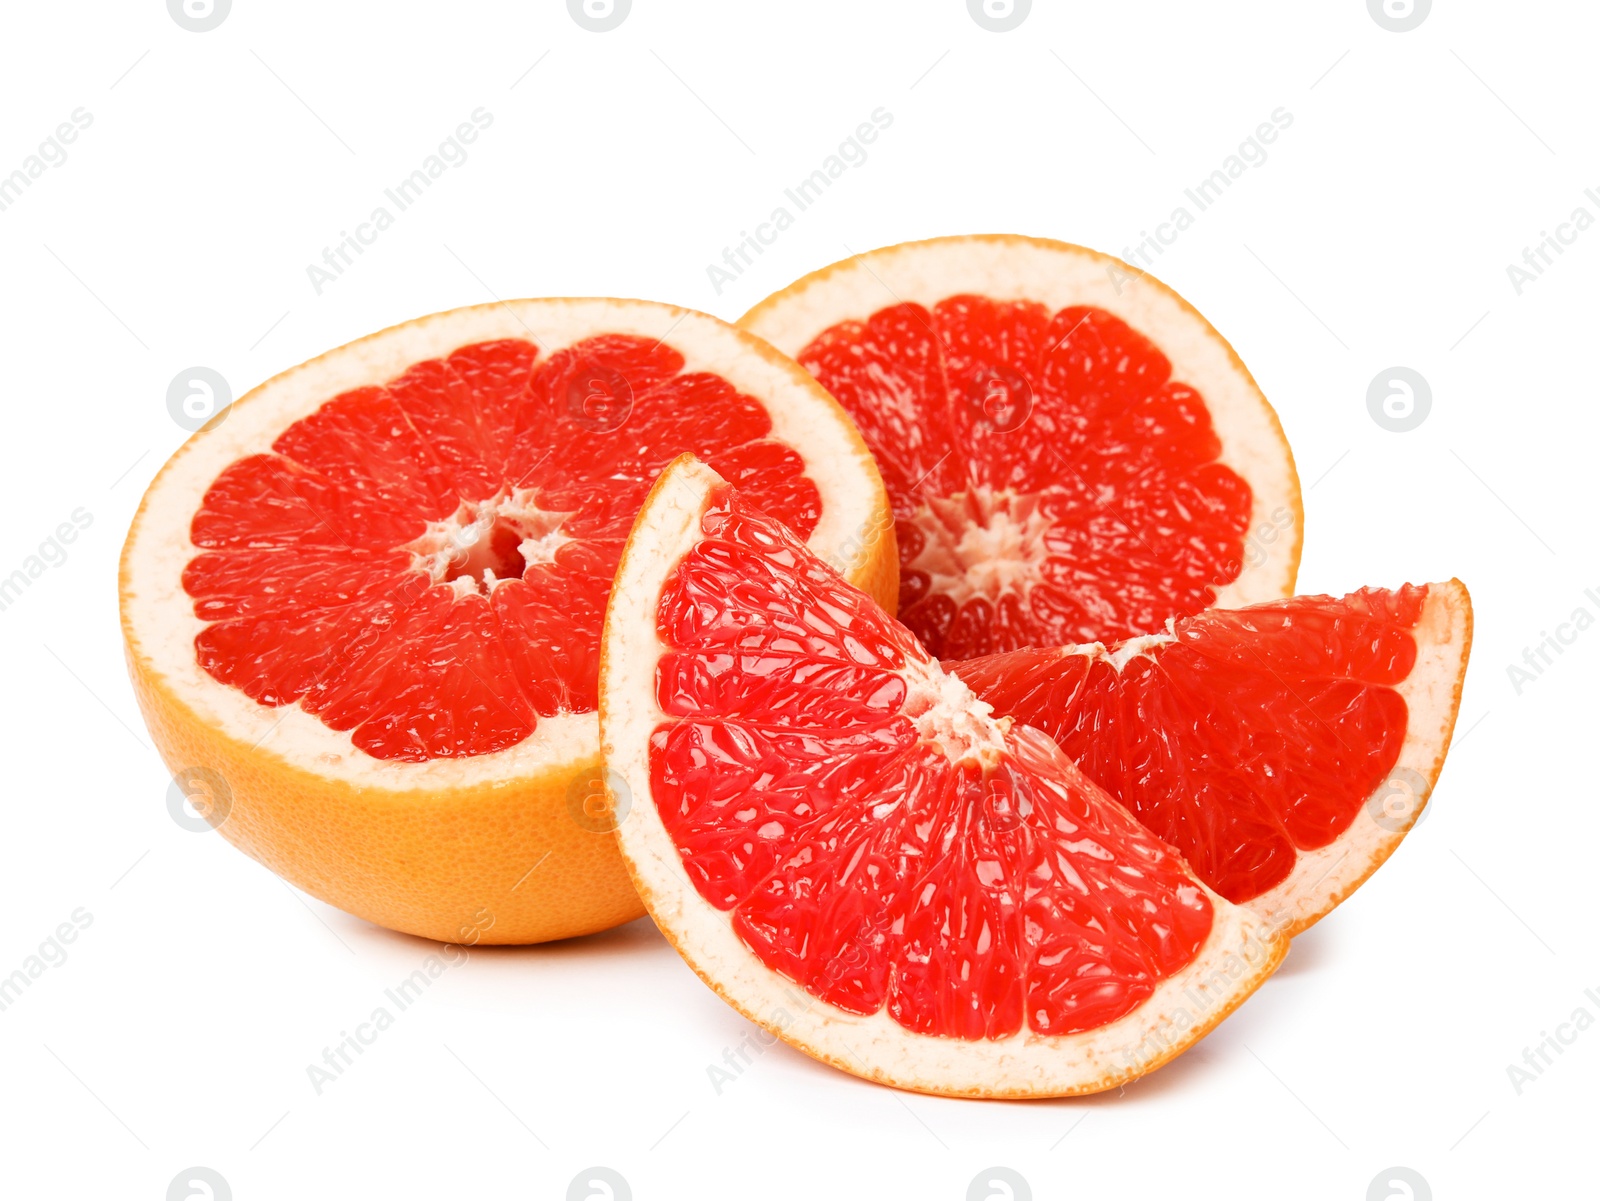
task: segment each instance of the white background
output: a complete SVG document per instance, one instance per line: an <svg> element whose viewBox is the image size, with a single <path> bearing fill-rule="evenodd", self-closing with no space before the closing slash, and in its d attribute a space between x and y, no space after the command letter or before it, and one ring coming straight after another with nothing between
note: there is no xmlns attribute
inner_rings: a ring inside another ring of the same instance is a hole
<svg viewBox="0 0 1600 1201"><path fill-rule="evenodd" d="M1600 1019L1600 949L1595 934L1594 678L1600 633L1586 631L1520 695L1506 669L1581 606L1600 617L1594 347L1600 228L1588 230L1519 297L1505 268L1600 187L1592 58L1600 24L1590 5L1441 2L1415 32L1385 32L1361 2L1046 3L1011 33L984 31L957 0L666 3L640 0L615 32L584 31L557 0L424 4L240 0L214 32L185 32L158 1L8 5L0 38L0 174L7 174L80 105L94 123L0 218L0 312L5 372L0 575L9 574L76 508L94 522L0 619L8 780L0 858L0 974L9 973L79 907L93 923L0 1019L5 1195L161 1199L180 1168L211 1166L240 1198L563 1197L580 1168L611 1166L638 1197L963 1197L980 1168L1010 1166L1042 1197L1364 1198L1382 1168L1414 1168L1438 1198L1565 1197L1592 1189L1600 1026L1587 1031L1518 1096L1506 1068L1581 1006ZM706 1070L752 1029L698 982L647 922L565 945L472 952L319 1097L305 1070L435 949L303 898L215 835L180 829L123 670L116 610L115 556L143 487L185 436L165 409L168 381L197 363L219 370L238 392L335 344L425 312L509 296L610 294L665 299L734 318L769 291L852 250L952 232L1021 231L1121 252L1282 105L1294 123L1156 267L1230 337L1283 417L1308 491L1302 592L1461 576L1474 592L1478 631L1457 740L1427 819L1359 895L1296 943L1282 971L1208 1040L1120 1095L1015 1105L930 1099L863 1084L778 1045L717 1095ZM305 269L480 105L494 123L455 167L320 296ZM719 296L705 270L880 105L894 118L868 155ZM1367 415L1368 381L1398 363L1430 381L1434 408L1418 430L1391 434Z"/></svg>

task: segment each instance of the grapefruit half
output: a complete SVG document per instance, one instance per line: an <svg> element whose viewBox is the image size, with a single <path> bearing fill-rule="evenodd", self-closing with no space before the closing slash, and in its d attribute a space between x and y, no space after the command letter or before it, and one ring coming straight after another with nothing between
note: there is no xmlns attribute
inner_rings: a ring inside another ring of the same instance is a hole
<svg viewBox="0 0 1600 1201"><path fill-rule="evenodd" d="M547 298L459 309L392 327L289 370L255 389L180 447L146 492L124 546L119 591L128 662L138 700L161 754L173 772L211 783L208 810L226 838L311 895L386 927L451 942L523 943L593 932L643 913L604 819L596 715L600 626L606 597L632 518L662 468L684 450L702 455L799 530L810 549L885 602L894 596L895 557L885 494L867 449L842 410L805 372L753 336L700 313L642 301Z"/></svg>
<svg viewBox="0 0 1600 1201"><path fill-rule="evenodd" d="M621 850L651 916L692 968L739 1012L810 1055L859 1076L915 1091L970 1097L1038 1097L1099 1091L1134 1078L1180 1053L1241 1003L1276 968L1288 942L1259 916L1212 893L1176 854L1097 787L1040 731L999 718L893 618L703 464L686 455L662 475L633 528L608 606L601 665L601 736Z"/></svg>
<svg viewBox="0 0 1600 1201"><path fill-rule="evenodd" d="M1174 291L1109 256L1068 244L1014 236L964 236L901 244L859 255L810 274L755 306L739 323L799 360L850 412L877 458L899 523L900 617L937 657L962 658L1034 646L1109 641L1160 630L1167 621L1215 605L1238 606L1291 594L1300 554L1303 512L1293 458L1274 412L1230 345Z"/></svg>
<svg viewBox="0 0 1600 1201"><path fill-rule="evenodd" d="M1344 597L1306 596L1233 610L1214 609L1173 623L1167 632L1115 644L1024 650L946 665L998 711L1048 732L1089 777L1122 802L1144 825L1179 850L1204 882L1231 901L1247 905L1293 936L1326 915L1381 866L1421 816L1444 762L1456 720L1472 636L1471 598L1459 580L1390 590L1369 588Z"/></svg>

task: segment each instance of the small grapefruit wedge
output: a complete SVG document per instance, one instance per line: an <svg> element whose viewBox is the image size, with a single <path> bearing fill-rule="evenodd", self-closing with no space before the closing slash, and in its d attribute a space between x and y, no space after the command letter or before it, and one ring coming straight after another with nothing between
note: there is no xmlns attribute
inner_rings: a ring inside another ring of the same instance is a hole
<svg viewBox="0 0 1600 1201"><path fill-rule="evenodd" d="M1049 733L1083 771L1180 852L1211 889L1258 912L1292 936L1310 926L1346 898L1385 861L1420 817L1443 766L1457 715L1472 636L1471 598L1459 580L1390 590L1367 588L1345 597L1305 596L1233 610L1214 609L1173 623L1167 632L1115 644L1024 650L946 665L998 711Z"/></svg>
<svg viewBox="0 0 1600 1201"><path fill-rule="evenodd" d="M549 299L462 308L399 325L331 352L262 384L189 440L151 483L124 545L120 586L123 631L135 691L158 748L174 773L209 790L208 807L225 837L308 893L386 927L451 942L522 943L595 932L643 913L603 818L596 718L600 624L615 566L636 511L662 468L684 450L702 455L799 530L808 546L865 589L892 600L896 567L886 498L868 451L844 413L806 373L754 337L705 315L644 301Z"/></svg>
<svg viewBox="0 0 1600 1201"><path fill-rule="evenodd" d="M1211 892L1175 853L1088 780L1043 732L1002 719L927 653L912 633L704 465L685 455L660 478L632 530L609 603L600 666L602 741L620 848L652 918L695 971L741 1013L810 1055L859 1076L914 1091L972 1097L1041 1097L1100 1091L1131 1079L1179 1054L1241 1003L1274 970L1288 943L1261 918Z"/></svg>
<svg viewBox="0 0 1600 1201"><path fill-rule="evenodd" d="M1237 606L1290 595L1300 555L1302 510L1293 458L1275 414L1227 341L1175 292L1115 259L1074 245L1013 236L966 236L907 243L862 254L808 275L757 305L739 321L808 368L852 415L878 459L898 523L901 618L939 658L963 658L1027 647L1106 641L1159 631L1167 621L1216 605Z"/></svg>

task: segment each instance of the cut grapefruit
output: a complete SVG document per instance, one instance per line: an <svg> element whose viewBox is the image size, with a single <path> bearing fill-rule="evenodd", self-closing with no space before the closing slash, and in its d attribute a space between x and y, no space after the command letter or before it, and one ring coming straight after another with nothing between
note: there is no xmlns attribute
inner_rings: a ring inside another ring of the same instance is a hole
<svg viewBox="0 0 1600 1201"><path fill-rule="evenodd" d="M1181 853L1205 884L1229 900L1249 906L1292 936L1316 922L1349 895L1387 859L1420 816L1442 768L1457 714L1472 635L1471 599L1459 580L1392 590L1365 589L1345 597L1305 596L1233 610L1216 609L1174 622L1167 632L1115 644L1018 651L945 665L999 712L1048 732L1084 772Z"/></svg>
<svg viewBox="0 0 1600 1201"><path fill-rule="evenodd" d="M1167 621L1217 604L1237 606L1291 594L1300 553L1302 512L1294 462L1277 417L1230 345L1171 289L1110 257L1077 246L1013 236L968 236L909 243L869 252L810 274L757 305L739 323L800 360L849 411L877 457L898 520L901 618L936 656L962 658L1034 646L1106 641L1159 631Z"/></svg>
<svg viewBox="0 0 1600 1201"><path fill-rule="evenodd" d="M656 923L703 980L746 1016L814 1057L869 1079L917 1091L957 1096L1028 1097L1094 1092L1130 1080L1181 1052L1240 1004L1278 964L1288 943L1257 915L1211 892L1175 853L1084 776L1043 732L999 718L901 625L703 464L686 455L663 475L634 525L609 603L600 664L602 741L622 854Z"/></svg>
<svg viewBox="0 0 1600 1201"><path fill-rule="evenodd" d="M807 374L757 339L708 316L656 303L607 300L523 300L457 310L392 327L267 381L184 444L149 487L123 549L121 613L134 691L168 767L222 782L213 803L223 835L306 892L394 930L455 942L531 942L600 930L643 913L602 817L596 696L600 623L614 568L637 509L662 468L684 450L702 455L799 530L809 547L870 593L893 599L895 562L886 497L867 449L843 412Z"/></svg>

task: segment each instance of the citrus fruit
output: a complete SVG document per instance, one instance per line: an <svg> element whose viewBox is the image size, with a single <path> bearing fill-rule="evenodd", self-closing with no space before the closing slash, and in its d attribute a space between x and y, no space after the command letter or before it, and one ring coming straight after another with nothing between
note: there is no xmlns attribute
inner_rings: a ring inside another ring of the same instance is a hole
<svg viewBox="0 0 1600 1201"><path fill-rule="evenodd" d="M1471 599L1459 580L1389 590L1370 588L1343 597L1305 596L1233 610L1216 609L1174 622L1169 631L1116 644L1019 651L945 665L999 712L1048 732L1089 777L1124 804L1144 825L1178 850L1207 886L1297 934L1331 911L1382 864L1417 821L1442 768L1455 723L1472 635Z"/></svg>
<svg viewBox="0 0 1600 1201"><path fill-rule="evenodd" d="M1276 966L1288 943L1261 918L1211 892L1177 855L1092 782L1042 732L999 718L893 618L706 466L687 456L666 471L634 524L609 603L600 664L602 741L620 848L655 922L704 981L746 1016L814 1057L866 1078L931 1094L1007 1097L1062 1095L1111 1088L1175 1056L1239 1005Z"/></svg>
<svg viewBox="0 0 1600 1201"><path fill-rule="evenodd" d="M600 930L643 913L604 821L596 710L598 647L604 601L630 524L651 483L676 453L695 450L793 524L811 548L869 591L892 598L895 566L885 496L867 450L842 411L806 373L752 336L700 313L639 301L545 299L481 306L428 316L354 342L273 378L212 420L172 457L147 491L124 546L120 593L128 661L138 700L165 761L190 784L203 780L214 822L233 843L312 895L383 926L452 942L530 942Z"/></svg>
<svg viewBox="0 0 1600 1201"><path fill-rule="evenodd" d="M1148 632L1214 604L1237 606L1291 594L1300 552L1302 512L1294 461L1275 414L1228 343L1178 294L1115 259L1072 245L1012 236L970 236L908 243L866 253L810 274L759 304L739 321L809 369L851 414L877 458L897 519L900 566L899 618L939 657L963 658L1026 647L1113 640Z"/></svg>

